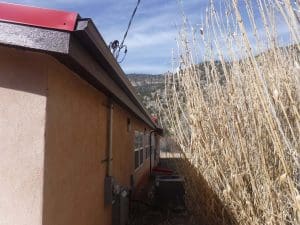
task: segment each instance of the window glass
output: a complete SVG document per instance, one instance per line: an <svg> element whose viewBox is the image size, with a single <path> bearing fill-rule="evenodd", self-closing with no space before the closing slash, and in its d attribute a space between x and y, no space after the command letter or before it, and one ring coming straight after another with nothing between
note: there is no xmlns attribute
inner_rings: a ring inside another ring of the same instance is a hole
<svg viewBox="0 0 300 225"><path fill-rule="evenodd" d="M139 151L135 151L134 153L135 161L135 168L136 170L139 166Z"/></svg>
<svg viewBox="0 0 300 225"><path fill-rule="evenodd" d="M134 136L134 157L135 169L139 168L143 163L144 159L144 133L142 132L135 131Z"/></svg>
<svg viewBox="0 0 300 225"><path fill-rule="evenodd" d="M143 162L144 158L144 151L142 147L140 150L140 166Z"/></svg>
<svg viewBox="0 0 300 225"><path fill-rule="evenodd" d="M139 148L139 132L135 131L134 140L134 149L137 150L135 149Z"/></svg>
<svg viewBox="0 0 300 225"><path fill-rule="evenodd" d="M146 159L148 159L150 155L150 134L151 133L147 132L144 137L146 138L144 138L145 148L145 155Z"/></svg>

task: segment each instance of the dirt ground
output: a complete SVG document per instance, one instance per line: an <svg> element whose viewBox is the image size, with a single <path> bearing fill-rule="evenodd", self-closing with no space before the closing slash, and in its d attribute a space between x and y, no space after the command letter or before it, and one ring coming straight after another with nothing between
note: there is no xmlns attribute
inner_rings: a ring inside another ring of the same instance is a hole
<svg viewBox="0 0 300 225"><path fill-rule="evenodd" d="M154 179L149 181L149 184L145 191L143 200L134 201L131 203L131 207L130 220L129 225L199 225L196 219L190 214L186 208L182 203L178 204L178 203L163 202L155 197ZM176 173L174 165L170 165L169 160L161 160L160 166L173 169Z"/></svg>
<svg viewBox="0 0 300 225"><path fill-rule="evenodd" d="M159 207L152 207L152 206L141 203L135 203L133 212L132 213L130 219L129 225L198 225L198 224L194 218L189 213L186 209L174 209L176 208L163 209Z"/></svg>

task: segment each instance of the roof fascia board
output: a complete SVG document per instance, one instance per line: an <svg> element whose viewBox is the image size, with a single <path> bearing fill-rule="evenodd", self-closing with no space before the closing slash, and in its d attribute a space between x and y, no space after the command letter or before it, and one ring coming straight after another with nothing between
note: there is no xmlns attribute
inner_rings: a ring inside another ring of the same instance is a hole
<svg viewBox="0 0 300 225"><path fill-rule="evenodd" d="M108 47L94 24L91 19L83 19L78 21L76 31L74 32L91 52L97 60L98 60L108 73L113 75L112 77L122 88L125 92L130 98L145 115L151 120L152 126L157 127L157 125L153 122L149 113L140 102L137 97L135 89L132 86L130 82L110 51Z"/></svg>
<svg viewBox="0 0 300 225"><path fill-rule="evenodd" d="M71 70L80 76L96 88L106 92L109 95L114 96L116 100L124 105L137 116L149 125L152 129L158 129L157 125L152 121L151 117L138 100L130 89L131 85L127 79L121 77L126 75L119 66L110 52L98 31L94 33L85 29L74 32L61 31L57 30L52 30L20 24L16 24L4 22L0 22L0 44L15 47L33 50L34 51L45 52L53 56L63 63ZM87 48L85 45L90 42L94 43ZM91 23L87 23L88 27L93 30ZM91 33L96 36L91 38ZM116 72L116 68L119 68L119 72Z"/></svg>
<svg viewBox="0 0 300 225"><path fill-rule="evenodd" d="M77 65L80 65L80 68L74 66L74 62L69 68L77 74L79 74L93 86L98 89L103 90L107 93L108 91L113 98L126 107L149 125L150 127L155 128L155 126L150 118L144 115L144 114L132 101L129 96L124 93L124 92L117 84L108 74L107 72L103 70L100 64L90 55L76 38L71 37L69 56ZM71 64L63 60L63 64L64 62L67 66ZM61 57L57 59L62 59Z"/></svg>

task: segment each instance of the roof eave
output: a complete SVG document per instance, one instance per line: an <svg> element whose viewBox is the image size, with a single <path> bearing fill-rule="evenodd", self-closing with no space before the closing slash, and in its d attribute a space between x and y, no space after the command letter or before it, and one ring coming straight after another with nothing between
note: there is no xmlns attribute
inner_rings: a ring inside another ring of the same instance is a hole
<svg viewBox="0 0 300 225"><path fill-rule="evenodd" d="M4 22L0 22L0 44L15 47L22 48L45 53L52 55L74 72L80 76L96 88L104 92L126 107L153 129L158 130L159 128L152 120L150 115L137 98L134 90L126 76L106 45L103 39L90 19L78 20L76 30L72 32L35 27L22 24L17 24ZM101 73L104 69L107 73Z"/></svg>
<svg viewBox="0 0 300 225"><path fill-rule="evenodd" d="M153 128L158 129L159 128L157 124L153 122L151 116L145 108L138 99L136 92L134 88L119 65L110 51L104 40L98 31L96 27L91 19L82 19L78 21L76 29L74 33L91 53L101 64L108 73L114 76L110 77L121 86L123 91L129 96L131 100L147 118L149 124Z"/></svg>

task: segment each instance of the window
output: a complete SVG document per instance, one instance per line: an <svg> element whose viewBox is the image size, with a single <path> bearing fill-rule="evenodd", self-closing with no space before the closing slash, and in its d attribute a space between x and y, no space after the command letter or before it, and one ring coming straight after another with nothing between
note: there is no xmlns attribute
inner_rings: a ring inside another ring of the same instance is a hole
<svg viewBox="0 0 300 225"><path fill-rule="evenodd" d="M152 154L154 157L155 160L156 158L156 151L155 138L155 134L152 134L151 137L151 146Z"/></svg>
<svg viewBox="0 0 300 225"><path fill-rule="evenodd" d="M145 150L146 158L147 160L150 156L150 133L145 133L144 138L144 142Z"/></svg>
<svg viewBox="0 0 300 225"><path fill-rule="evenodd" d="M134 140L134 157L135 169L139 168L143 163L144 159L144 154L143 137L143 133L141 132L135 131Z"/></svg>
<svg viewBox="0 0 300 225"><path fill-rule="evenodd" d="M140 165L143 164L144 156L144 150L142 147L140 150Z"/></svg>

